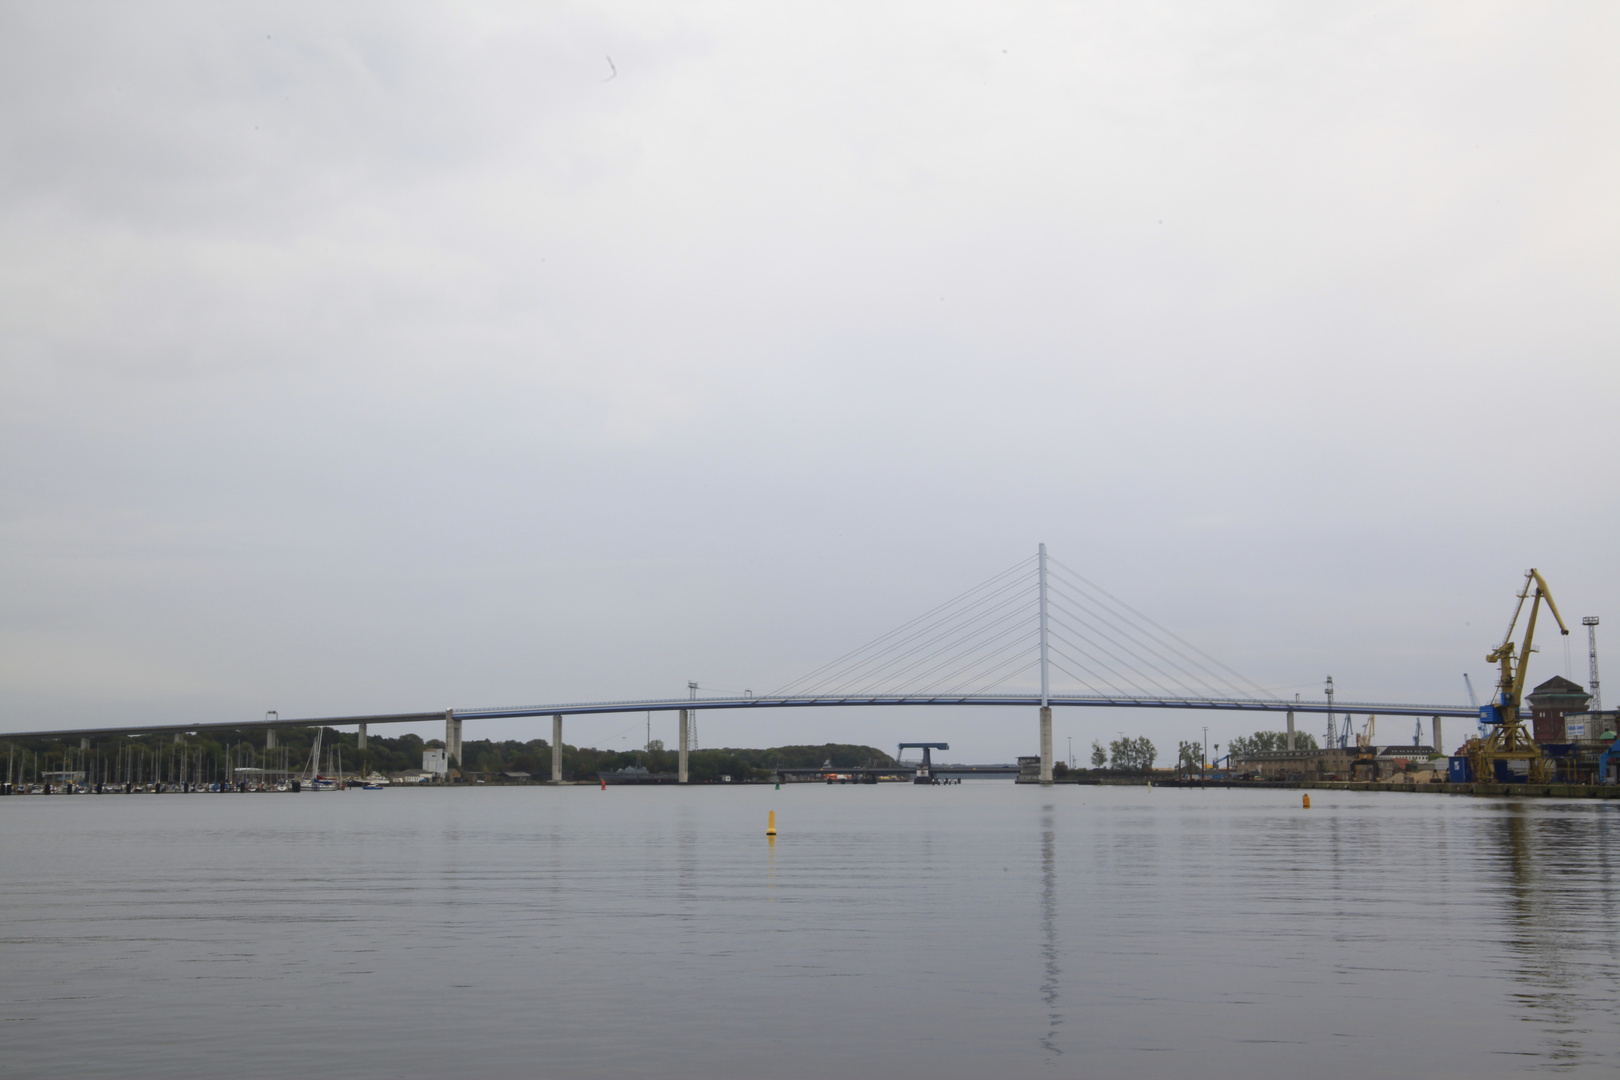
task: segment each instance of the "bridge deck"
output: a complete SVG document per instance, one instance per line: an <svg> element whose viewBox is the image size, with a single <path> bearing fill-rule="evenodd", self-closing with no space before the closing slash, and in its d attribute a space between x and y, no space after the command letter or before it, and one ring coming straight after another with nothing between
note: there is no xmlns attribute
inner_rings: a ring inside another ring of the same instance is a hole
<svg viewBox="0 0 1620 1080"><path fill-rule="evenodd" d="M691 709L700 711L792 708L914 706L1040 707L1040 695L971 695L947 697L917 697L898 695L859 697L737 697L634 700L448 710L458 720L498 719L552 716L575 716ZM1165 709L1193 709L1238 712L1364 714L1475 719L1479 713L1472 707L1380 702L1304 702L1247 698L1108 697L1067 695L1049 697L1050 706ZM447 719L447 711L194 723L142 723L103 727L0 732L4 739L52 739L144 734L223 732L275 728L433 723Z"/></svg>

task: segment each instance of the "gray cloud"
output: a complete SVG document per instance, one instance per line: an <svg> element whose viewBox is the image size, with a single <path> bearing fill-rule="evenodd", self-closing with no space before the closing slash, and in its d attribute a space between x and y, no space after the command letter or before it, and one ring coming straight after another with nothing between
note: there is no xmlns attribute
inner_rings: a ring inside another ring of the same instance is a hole
<svg viewBox="0 0 1620 1080"><path fill-rule="evenodd" d="M0 698L9 728L165 716L206 719L681 693L688 678L737 689L777 686L1048 543L1055 553L1267 686L1311 688L1330 670L1349 696L1457 701L1461 670L1478 676L1524 566L1542 566L1568 615L1605 614L1617 580L1603 537L1615 528L1616 270L1616 13L1605 5L1375 5L1344 11L1287 5L811 6L342 7L9 5L0 32L0 323L4 463ZM945 730L972 755L1008 757L1032 741L1025 717L802 715L714 721L710 740L755 743ZM1064 716L1078 740L1136 725L1165 741L1195 726L1190 716ZM1562 647L1549 643L1538 670L1562 672Z"/></svg>

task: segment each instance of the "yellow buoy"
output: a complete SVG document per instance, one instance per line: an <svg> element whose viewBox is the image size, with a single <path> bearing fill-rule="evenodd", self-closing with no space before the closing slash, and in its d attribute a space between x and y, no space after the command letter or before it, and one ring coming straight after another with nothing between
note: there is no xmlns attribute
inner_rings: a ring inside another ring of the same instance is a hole
<svg viewBox="0 0 1620 1080"><path fill-rule="evenodd" d="M775 819L775 813L773 809L769 814L766 835L773 837L777 834Z"/></svg>
<svg viewBox="0 0 1620 1080"><path fill-rule="evenodd" d="M1303 795L1303 808L1308 809L1311 807L1311 802L1310 795L1307 793Z"/></svg>

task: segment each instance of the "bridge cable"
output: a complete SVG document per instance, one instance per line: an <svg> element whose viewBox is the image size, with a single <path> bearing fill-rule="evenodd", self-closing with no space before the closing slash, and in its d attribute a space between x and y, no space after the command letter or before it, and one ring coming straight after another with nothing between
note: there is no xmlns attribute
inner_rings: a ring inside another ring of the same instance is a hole
<svg viewBox="0 0 1620 1080"><path fill-rule="evenodd" d="M1049 569L1054 565L1080 583L1105 597L1111 602L1140 619L1166 636L1241 682L1246 683L1268 699L1273 696L1271 692L1256 682L1222 662L1105 590L1071 568L1048 556Z"/></svg>
<svg viewBox="0 0 1620 1080"><path fill-rule="evenodd" d="M1234 694L1240 697L1253 698L1252 694L1204 666L1171 643L1158 639L1148 630L1116 611L1111 611L1082 594L1077 598L1069 595L1060 582L1061 595L1074 602L1087 615L1075 618L1102 633L1112 632L1110 639L1115 646L1167 678L1171 675L1140 653L1133 645L1152 654L1190 680L1187 688L1199 687L1204 690L1216 690L1219 696ZM1206 678L1189 669L1189 665L1202 673ZM1143 675L1140 669L1132 668Z"/></svg>
<svg viewBox="0 0 1620 1080"><path fill-rule="evenodd" d="M1190 682L1171 674L1131 647L1132 639L1128 633L1122 635L1125 640L1109 636L1106 629L1119 629L1105 622L1105 627L1099 627L1091 619L1075 615L1060 603L1052 605L1060 611L1057 621L1063 629L1094 645L1117 664L1152 684L1154 689L1161 691L1168 689L1167 685L1159 683L1140 668L1108 647L1110 645L1150 668L1171 685L1181 686L1183 693L1209 690L1210 685L1179 664L1147 645L1142 646L1184 676L1191 676ZM1105 638L1107 645L1095 642L1082 626ZM1140 690L1149 690L1132 680L1128 680ZM1079 626L1070 625L1067 619L1073 619ZM1225 696L1227 691L1222 690L1217 696Z"/></svg>
<svg viewBox="0 0 1620 1080"><path fill-rule="evenodd" d="M1028 630L1015 622L1010 626L1005 626L1009 621L1028 616L1022 597L1014 596L1006 599L994 609L977 615L967 627L946 631L954 636L941 647L925 655L913 657L909 655L896 658L893 663L909 662L897 670L867 681L856 693L864 693L884 679L900 681L892 683L897 690L959 662L965 657L990 646L1009 634ZM928 664L948 653L946 659L909 678L903 678L920 666ZM985 626L971 626L992 616L997 616ZM997 625L1003 627L1000 631L985 638Z"/></svg>
<svg viewBox="0 0 1620 1080"><path fill-rule="evenodd" d="M936 656L972 638L972 632L962 633L973 625L995 615L1018 598L1012 594L1026 584L1014 576L1032 569L1035 559L1027 558L907 623L774 691L770 696L801 696L820 695L826 686L860 680L867 686L886 677L894 678L893 666L924 658L917 655L921 650L936 646L926 657ZM972 615L964 623L963 615Z"/></svg>
<svg viewBox="0 0 1620 1080"><path fill-rule="evenodd" d="M917 647L926 648L948 637L952 638L946 644L926 655L919 657L914 653L905 653L886 658L875 670L908 660L913 661L898 672L892 673L889 677L897 677L916 665L927 661L971 639L987 628L974 625L999 614L1003 618L994 620L999 623L1006 617L1005 613L1010 607L1015 615L1022 598L1016 594L1003 598L992 607L975 615L965 623L958 625L941 624L944 628ZM848 677L856 677L859 667L868 666L863 664L850 671Z"/></svg>

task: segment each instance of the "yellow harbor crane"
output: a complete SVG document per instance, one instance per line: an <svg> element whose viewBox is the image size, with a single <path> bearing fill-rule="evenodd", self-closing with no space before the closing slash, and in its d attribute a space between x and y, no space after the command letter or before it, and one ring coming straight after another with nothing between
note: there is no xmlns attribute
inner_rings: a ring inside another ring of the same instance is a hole
<svg viewBox="0 0 1620 1080"><path fill-rule="evenodd" d="M1493 782L1510 778L1499 774L1499 762L1506 772L1516 772L1512 762L1524 762L1525 780L1532 783L1548 781L1549 763L1541 748L1526 731L1520 719L1520 708L1540 602L1545 600L1563 635L1569 634L1546 583L1538 571L1533 568L1526 572L1524 585L1502 643L1487 656L1487 662L1499 665L1498 689L1493 701L1481 709L1481 720L1493 728L1486 737L1469 739L1466 747L1473 778L1479 781ZM1515 650L1512 635L1527 598L1532 603L1522 644Z"/></svg>
<svg viewBox="0 0 1620 1080"><path fill-rule="evenodd" d="M1377 751L1374 744L1376 717L1369 715L1362 731L1354 736L1359 755L1350 765L1351 780L1362 780L1361 771L1366 769L1367 775L1365 779L1376 781L1378 777L1377 760ZM1345 722L1349 723L1348 716Z"/></svg>

